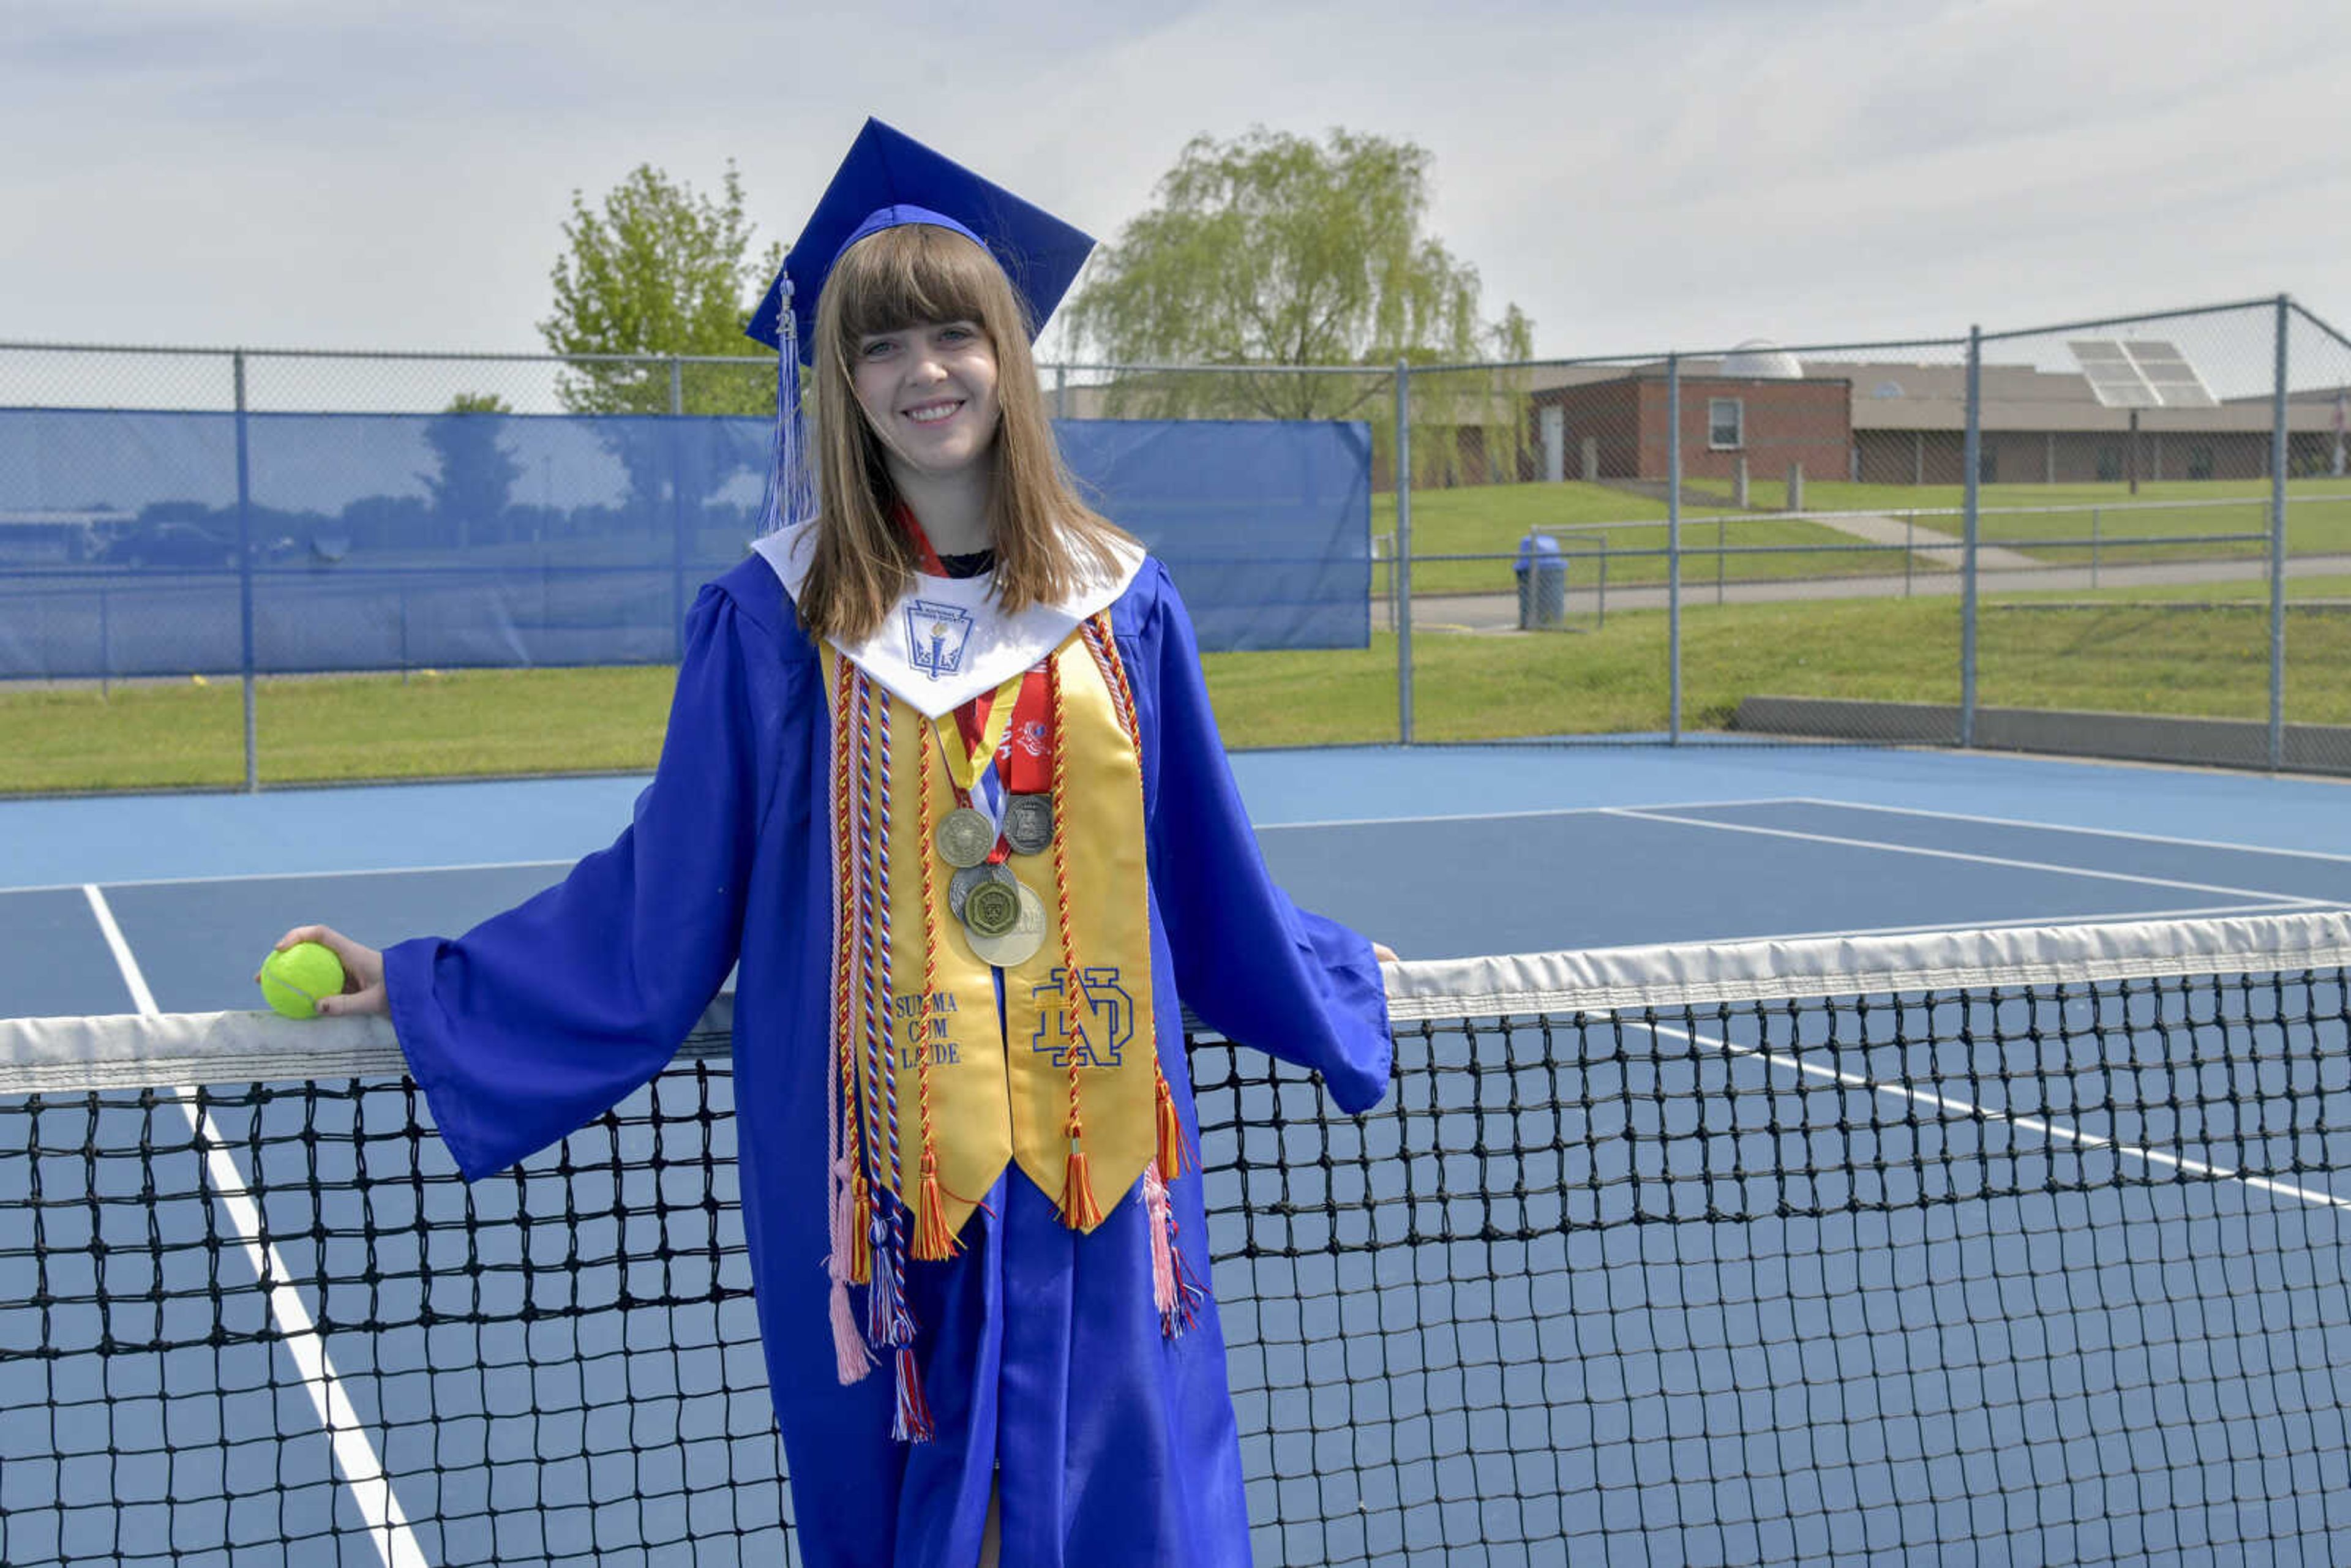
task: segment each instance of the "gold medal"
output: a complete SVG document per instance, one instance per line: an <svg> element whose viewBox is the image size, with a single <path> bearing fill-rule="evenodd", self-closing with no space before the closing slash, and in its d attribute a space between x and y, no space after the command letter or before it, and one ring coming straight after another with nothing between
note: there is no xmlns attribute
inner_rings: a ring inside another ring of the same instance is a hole
<svg viewBox="0 0 2351 1568"><path fill-rule="evenodd" d="M1018 925L1022 908L1020 889L1017 882L1000 882L989 880L973 885L965 897L962 919L972 935L981 937L998 937L1012 932Z"/></svg>
<svg viewBox="0 0 2351 1568"><path fill-rule="evenodd" d="M984 813L971 807L958 807L939 821L934 834L935 845L942 860L951 866L967 869L985 862L997 839L997 830Z"/></svg>
<svg viewBox="0 0 2351 1568"><path fill-rule="evenodd" d="M1018 910L1013 925L1000 936L984 936L967 928L967 936L973 953L983 961L1000 968L1012 968L1028 961L1041 947L1047 932L1047 911L1039 895L1024 884L1016 883Z"/></svg>

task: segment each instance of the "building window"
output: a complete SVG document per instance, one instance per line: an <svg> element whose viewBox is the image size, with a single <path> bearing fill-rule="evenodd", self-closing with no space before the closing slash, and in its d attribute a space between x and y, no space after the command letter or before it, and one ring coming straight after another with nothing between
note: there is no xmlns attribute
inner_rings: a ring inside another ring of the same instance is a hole
<svg viewBox="0 0 2351 1568"><path fill-rule="evenodd" d="M2119 445L2105 444L2098 449L2096 459L2096 477L2099 482L2117 482L2123 477L2122 452Z"/></svg>
<svg viewBox="0 0 2351 1568"><path fill-rule="evenodd" d="M1741 399L1712 399L1708 403L1709 447L1715 450L1736 450L1743 445L1743 411Z"/></svg>
<svg viewBox="0 0 2351 1568"><path fill-rule="evenodd" d="M2210 480L2214 476L2215 463L2213 447L2208 444L2189 446L2187 461L2187 476L2192 480Z"/></svg>

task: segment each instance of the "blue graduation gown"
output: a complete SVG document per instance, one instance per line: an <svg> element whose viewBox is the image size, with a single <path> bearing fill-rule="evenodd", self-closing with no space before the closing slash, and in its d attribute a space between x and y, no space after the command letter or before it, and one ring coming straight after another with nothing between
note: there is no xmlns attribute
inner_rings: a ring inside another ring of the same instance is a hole
<svg viewBox="0 0 2351 1568"><path fill-rule="evenodd" d="M847 1388L836 1382L827 1312L825 1179L831 844L823 801L830 726L819 655L767 561L754 556L704 589L693 609L663 757L624 832L555 886L455 940L423 938L387 950L388 998L398 1035L447 1145L469 1179L495 1171L562 1137L650 1080L667 1061L739 957L733 1048L743 1209L772 1395L786 1447L802 1553L812 1568L970 1568L998 1466L1003 1561L1028 1568L1226 1568L1250 1561L1244 1490L1221 1333L1212 1301L1193 1331L1167 1341L1153 1304L1150 1236L1139 1191L1102 1196L1108 1218L1092 1235L1074 1235L1017 1166L999 1181L951 1261L910 1263L907 1281L936 1440L912 1446L892 1440L893 1382L885 1364ZM1141 724L1158 1037L1178 1113L1196 1146L1196 1116L1181 1052L1183 1001L1228 1036L1320 1072L1339 1107L1359 1113L1384 1093L1392 1052L1381 974L1364 938L1292 904L1269 879L1217 738L1186 610L1159 562L1148 559L1110 612ZM1194 1278L1209 1282L1199 1178L1189 1173L1170 1184L1181 1245Z"/></svg>

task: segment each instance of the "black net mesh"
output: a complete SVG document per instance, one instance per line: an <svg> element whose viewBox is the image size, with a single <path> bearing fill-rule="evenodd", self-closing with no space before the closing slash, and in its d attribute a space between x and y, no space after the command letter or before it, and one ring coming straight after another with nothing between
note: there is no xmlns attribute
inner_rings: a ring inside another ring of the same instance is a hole
<svg viewBox="0 0 2351 1568"><path fill-rule="evenodd" d="M2351 983L2335 968L1447 1019L1402 1025L1392 1094L1364 1118L1339 1117L1308 1077L1207 1037L1192 1041L1211 1238L1260 1561L1305 1563L1767 1563L2344 1560L2351 1543L2351 1427L2336 1368L2351 1364L2344 1230L2351 1187ZM203 1089L204 1137L172 1090L16 1095L0 1161L0 1560L9 1563L797 1562L784 1461L768 1411L734 1183L730 1075L722 1058L687 1061L552 1154L468 1189L456 1176L412 1084L381 1077ZM207 1161L225 1157L253 1193L260 1254ZM399 1524L379 1524L385 1486L351 1476L354 1451L381 1462ZM321 1346L349 1415L321 1410Z"/></svg>

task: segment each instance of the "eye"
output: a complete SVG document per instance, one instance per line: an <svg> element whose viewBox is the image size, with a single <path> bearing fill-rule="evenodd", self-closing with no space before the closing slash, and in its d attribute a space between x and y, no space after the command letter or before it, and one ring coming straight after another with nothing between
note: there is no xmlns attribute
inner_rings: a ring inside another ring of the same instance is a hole
<svg viewBox="0 0 2351 1568"><path fill-rule="evenodd" d="M977 335L976 329L965 323L953 323L941 328L938 335L941 340L948 343L960 344L973 340Z"/></svg>
<svg viewBox="0 0 2351 1568"><path fill-rule="evenodd" d="M868 360L880 359L893 351L897 346L895 339L889 337L877 337L866 340L861 347L860 352L862 357Z"/></svg>

